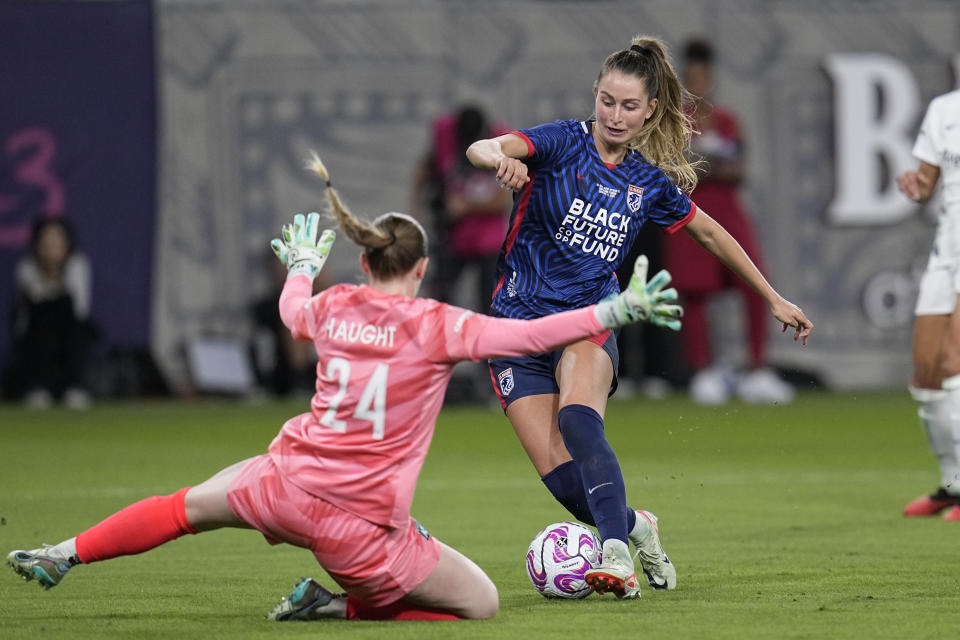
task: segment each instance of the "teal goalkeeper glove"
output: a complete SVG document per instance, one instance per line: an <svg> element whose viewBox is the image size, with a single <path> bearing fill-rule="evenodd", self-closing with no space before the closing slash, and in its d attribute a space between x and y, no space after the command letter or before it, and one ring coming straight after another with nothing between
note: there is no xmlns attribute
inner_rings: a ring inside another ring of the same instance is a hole
<svg viewBox="0 0 960 640"><path fill-rule="evenodd" d="M325 229L317 241L320 214L310 213L305 217L301 214L296 214L293 223L282 225L282 240L276 238L271 241L271 248L288 270L288 278L301 274L308 275L312 281L319 274L327 258L335 238L335 231Z"/></svg>
<svg viewBox="0 0 960 640"><path fill-rule="evenodd" d="M677 331L681 328L682 306L666 303L676 300L678 295L674 288L664 289L671 279L669 272L662 269L647 282L648 258L641 254L636 260L633 274L626 288L618 295L597 304L595 311L597 318L605 328L612 329L640 321L645 321Z"/></svg>

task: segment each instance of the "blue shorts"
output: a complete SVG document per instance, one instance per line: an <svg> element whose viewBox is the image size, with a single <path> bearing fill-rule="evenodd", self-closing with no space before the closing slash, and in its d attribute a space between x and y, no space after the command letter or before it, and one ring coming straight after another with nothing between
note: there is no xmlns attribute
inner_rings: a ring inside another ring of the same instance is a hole
<svg viewBox="0 0 960 640"><path fill-rule="evenodd" d="M556 380L556 369L564 349L558 349L553 351L534 355L511 357L495 358L488 361L493 387L504 410L513 401L527 396L546 394L559 394L559 387ZM614 393L618 385L617 373L619 365L619 355L617 343L618 332L608 331L588 339L597 344L610 356L614 371L609 396Z"/></svg>

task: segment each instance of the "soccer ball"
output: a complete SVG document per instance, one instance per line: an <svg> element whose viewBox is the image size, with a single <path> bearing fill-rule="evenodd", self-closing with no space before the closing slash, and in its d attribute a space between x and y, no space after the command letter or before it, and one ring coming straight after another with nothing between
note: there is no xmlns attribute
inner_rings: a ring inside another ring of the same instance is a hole
<svg viewBox="0 0 960 640"><path fill-rule="evenodd" d="M567 521L551 524L540 531L530 544L526 558L527 573L535 589L545 597L554 598L580 599L590 595L591 591L584 578L587 571L598 566L601 561L601 541L593 530L581 524Z"/></svg>

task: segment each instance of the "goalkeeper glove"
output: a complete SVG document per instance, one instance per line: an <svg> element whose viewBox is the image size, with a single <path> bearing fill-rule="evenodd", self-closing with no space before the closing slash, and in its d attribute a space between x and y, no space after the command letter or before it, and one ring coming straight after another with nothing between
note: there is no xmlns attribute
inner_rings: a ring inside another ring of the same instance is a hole
<svg viewBox="0 0 960 640"><path fill-rule="evenodd" d="M641 254L636 260L633 274L626 288L620 294L596 304L595 313L602 326L607 329L612 329L640 321L645 321L677 331L681 328L682 306L666 303L676 300L678 295L674 288L662 289L670 282L671 277L668 271L662 269L647 282L648 258Z"/></svg>
<svg viewBox="0 0 960 640"><path fill-rule="evenodd" d="M292 223L282 225L282 239L273 239L270 244L274 252L288 270L288 279L295 275L303 274L309 276L311 280L315 279L324 265L335 238L335 231L325 229L317 241L319 214L311 213L305 217L301 214L296 214Z"/></svg>

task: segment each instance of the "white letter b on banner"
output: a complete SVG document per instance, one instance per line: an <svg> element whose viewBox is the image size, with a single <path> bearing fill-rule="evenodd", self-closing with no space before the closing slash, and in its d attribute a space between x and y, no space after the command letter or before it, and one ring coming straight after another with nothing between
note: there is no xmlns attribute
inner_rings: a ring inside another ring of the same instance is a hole
<svg viewBox="0 0 960 640"><path fill-rule="evenodd" d="M828 209L828 219L834 224L844 225L857 224L876 225L893 224L909 216L914 210L912 203L900 194L896 185L896 175L917 165L911 154L919 106L918 88L912 75L904 64L891 56L880 54L835 54L827 57L825 67L832 79L834 91L835 171L836 194Z"/></svg>

